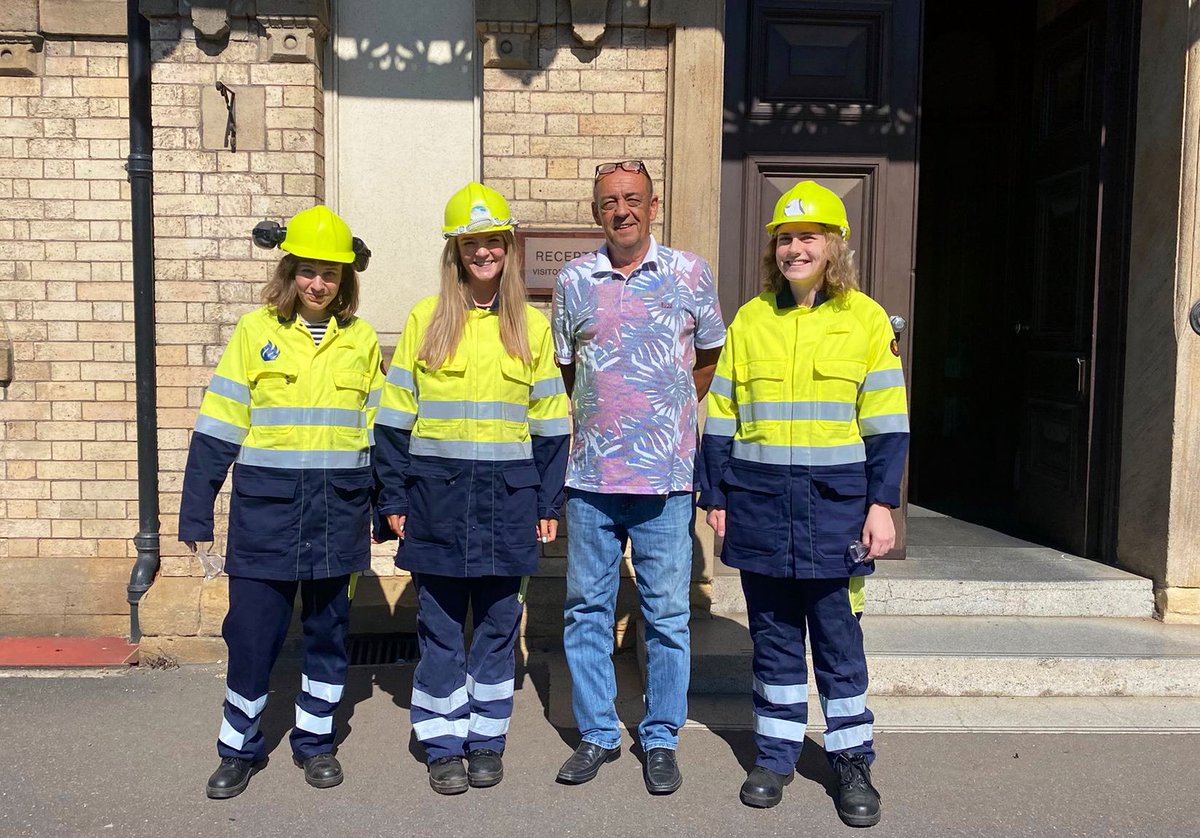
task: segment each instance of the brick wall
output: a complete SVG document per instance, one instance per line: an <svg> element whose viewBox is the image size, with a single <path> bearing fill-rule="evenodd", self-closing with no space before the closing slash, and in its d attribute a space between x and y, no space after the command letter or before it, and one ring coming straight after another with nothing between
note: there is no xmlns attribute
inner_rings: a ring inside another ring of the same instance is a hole
<svg viewBox="0 0 1200 838"><path fill-rule="evenodd" d="M538 29L537 70L484 69L483 77L483 171L485 182L515 200L512 210L523 223L544 227L592 225L591 192L595 165L604 162L638 159L645 161L661 196L665 191L668 31L631 26L609 26L596 48L582 48L567 25L543 25ZM663 217L661 210L654 232L661 238Z"/></svg>

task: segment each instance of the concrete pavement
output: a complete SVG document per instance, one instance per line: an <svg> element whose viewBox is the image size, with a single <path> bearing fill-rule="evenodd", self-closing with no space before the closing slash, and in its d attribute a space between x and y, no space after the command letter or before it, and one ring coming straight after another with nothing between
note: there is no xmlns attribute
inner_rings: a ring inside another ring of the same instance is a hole
<svg viewBox="0 0 1200 838"><path fill-rule="evenodd" d="M0 784L0 836L253 836L447 834L470 836L718 836L849 835L838 819L825 784L832 782L816 740L811 742L781 806L762 812L740 805L736 792L754 755L750 732L689 727L680 734L684 788L669 798L652 798L643 787L638 759L627 751L585 787L560 787L552 779L576 740L564 725L561 658L534 655L519 681L503 784L448 799L430 791L418 749L410 740L407 712L412 666L354 667L339 716L346 783L324 792L307 787L291 760L286 738L298 676L295 666L280 665L263 725L272 746L271 763L236 800L208 801L203 786L216 761L214 740L219 724L224 672L217 666L128 671L114 676L0 677L0 703L7 781ZM908 734L878 734L875 780L883 795L884 819L872 836L1195 836L1199 831L1193 803L1200 798L1200 735ZM637 700L622 701L624 720L635 726ZM637 671L630 655L618 656L622 673Z"/></svg>

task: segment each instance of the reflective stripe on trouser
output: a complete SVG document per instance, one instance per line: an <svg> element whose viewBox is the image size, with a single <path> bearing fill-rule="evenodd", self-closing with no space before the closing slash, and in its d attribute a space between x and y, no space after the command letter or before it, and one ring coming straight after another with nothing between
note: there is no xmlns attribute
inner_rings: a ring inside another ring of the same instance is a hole
<svg viewBox="0 0 1200 838"><path fill-rule="evenodd" d="M414 673L411 715L413 731L425 747L429 762L483 748L503 752L512 711L515 667L515 647L522 609L518 596L521 580L520 576L451 577L422 573L414 575L418 591L418 641L421 657ZM464 648L464 626L469 605L473 618L473 634L469 657Z"/></svg>
<svg viewBox="0 0 1200 838"><path fill-rule="evenodd" d="M229 658L224 718L218 740L218 755L258 761L265 757L265 740L258 726L267 697L270 674L288 630L298 587L301 595L301 618L304 640L304 659L300 690L295 703L295 726L290 737L293 753L301 759L332 751L336 732L332 717L343 693L347 668L346 645L350 602L348 594L350 575L320 580L282 581L229 577L229 610L223 625L223 635L229 650Z"/></svg>
<svg viewBox="0 0 1200 838"><path fill-rule="evenodd" d="M770 577L742 570L741 577L746 600L753 645L755 740L758 751L756 764L785 775L793 769L801 753L808 716L807 697L807 669L804 656L806 632L811 643L814 674L826 719L824 742L826 753L864 753L873 761L873 715L865 704L868 679L861 629L850 605L847 578L798 580Z"/></svg>

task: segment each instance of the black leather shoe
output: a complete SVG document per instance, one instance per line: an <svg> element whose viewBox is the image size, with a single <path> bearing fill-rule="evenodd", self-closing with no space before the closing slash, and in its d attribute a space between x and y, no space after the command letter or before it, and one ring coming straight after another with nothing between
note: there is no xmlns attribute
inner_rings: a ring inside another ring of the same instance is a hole
<svg viewBox="0 0 1200 838"><path fill-rule="evenodd" d="M620 754L620 747L612 749L607 749L595 744L584 741L578 745L573 755L564 763L557 776L557 781L566 784L580 784L588 782L594 778L602 765L618 758Z"/></svg>
<svg viewBox="0 0 1200 838"><path fill-rule="evenodd" d="M490 749L478 749L468 752L467 757L468 764L467 773L469 785L478 788L484 788L497 785L503 779L503 771L502 754Z"/></svg>
<svg viewBox="0 0 1200 838"><path fill-rule="evenodd" d="M880 795L871 783L870 770L866 754L835 754L834 759L834 768L838 776L837 808L839 816L846 825L854 827L869 827L879 823L881 816Z"/></svg>
<svg viewBox="0 0 1200 838"><path fill-rule="evenodd" d="M208 798L215 799L227 799L237 796L247 788L251 776L266 765L266 761L254 762L236 758L222 758L218 768L210 777L207 782L206 793Z"/></svg>
<svg viewBox="0 0 1200 838"><path fill-rule="evenodd" d="M311 786L317 788L329 788L340 784L344 779L344 774L339 762L332 753L321 753L308 758L302 761L297 757L293 758L296 765L303 768L306 782Z"/></svg>
<svg viewBox="0 0 1200 838"><path fill-rule="evenodd" d="M463 765L461 756L447 756L435 760L429 764L429 782L434 791L444 795L452 795L467 792L469 783L468 775Z"/></svg>
<svg viewBox="0 0 1200 838"><path fill-rule="evenodd" d="M665 795L673 793L681 787L683 779L678 766L675 751L666 747L650 748L646 755L646 760L644 768L644 778L647 789L651 794L660 795Z"/></svg>
<svg viewBox="0 0 1200 838"><path fill-rule="evenodd" d="M749 773L740 790L740 799L745 805L757 808L769 808L775 806L781 801L783 793L783 787L791 783L794 777L794 772L784 775L756 765Z"/></svg>

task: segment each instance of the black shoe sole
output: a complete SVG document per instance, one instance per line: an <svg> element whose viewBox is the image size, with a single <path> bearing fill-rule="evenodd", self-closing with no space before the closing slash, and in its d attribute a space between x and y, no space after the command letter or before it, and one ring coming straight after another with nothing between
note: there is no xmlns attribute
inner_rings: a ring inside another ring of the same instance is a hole
<svg viewBox="0 0 1200 838"><path fill-rule="evenodd" d="M660 796L672 794L681 788L683 781L681 775L675 783L668 786L664 785L653 785L648 782L646 784L647 791L653 795Z"/></svg>
<svg viewBox="0 0 1200 838"><path fill-rule="evenodd" d="M593 769L585 774L564 774L561 769L557 776L556 781L562 784L571 785L578 785L586 783L594 779L603 765L616 760L620 756L621 752L620 748L617 748L594 766Z"/></svg>
<svg viewBox="0 0 1200 838"><path fill-rule="evenodd" d="M494 774L471 774L468 770L468 786L475 788L488 788L498 785L503 779L503 770Z"/></svg>
<svg viewBox="0 0 1200 838"><path fill-rule="evenodd" d="M464 781L460 783L456 782L452 784L448 783L436 783L431 777L430 782L431 788L439 794L448 796L460 794L466 792L470 786L468 781Z"/></svg>
<svg viewBox="0 0 1200 838"><path fill-rule="evenodd" d="M250 769L242 783L232 787L224 788L215 788L211 786L206 786L206 796L210 799L218 800L236 797L246 790L252 777L266 765L266 761L256 764L252 764Z"/></svg>
<svg viewBox="0 0 1200 838"><path fill-rule="evenodd" d="M344 773L340 773L335 776L327 778L312 778L305 772L304 776L307 784L314 788L322 789L334 787L341 784L344 780ZM293 756L293 763L298 767L303 769L303 762Z"/></svg>
<svg viewBox="0 0 1200 838"><path fill-rule="evenodd" d="M740 799L743 804L750 807L764 809L773 807L779 804L782 800L782 793L778 796L761 796L749 794L742 790L739 794Z"/></svg>
<svg viewBox="0 0 1200 838"><path fill-rule="evenodd" d="M858 816L848 815L840 810L838 810L839 817L845 825L857 828L867 828L877 825L881 819L881 812L873 815L863 816Z"/></svg>

